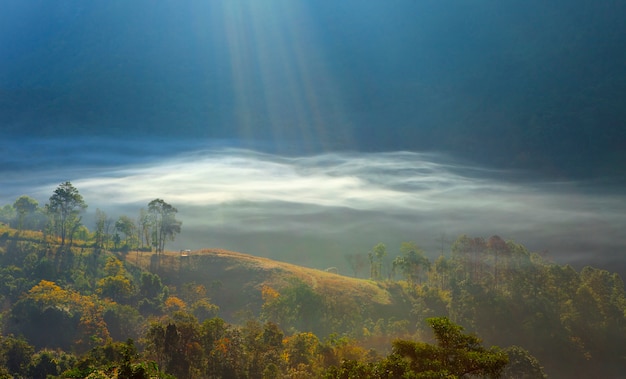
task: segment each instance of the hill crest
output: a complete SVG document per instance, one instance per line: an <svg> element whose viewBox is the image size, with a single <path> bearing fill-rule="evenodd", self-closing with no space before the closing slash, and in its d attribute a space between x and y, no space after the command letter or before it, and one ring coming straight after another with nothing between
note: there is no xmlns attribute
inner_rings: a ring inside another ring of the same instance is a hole
<svg viewBox="0 0 626 379"><path fill-rule="evenodd" d="M180 286L190 282L201 284L210 289L210 297L221 309L220 313L227 317L232 316L243 308L247 308L256 313L263 306L262 290L265 285L279 291L291 285L296 280L305 283L319 295L339 301L371 306L385 313L397 310L397 306L404 303L400 286L396 283L387 283L345 276L337 273L302 266L224 249L207 248L188 252L185 256L182 252L166 252L161 255L160 267L156 267L152 253L133 252L128 254L127 261L141 268L156 271L171 285Z"/></svg>

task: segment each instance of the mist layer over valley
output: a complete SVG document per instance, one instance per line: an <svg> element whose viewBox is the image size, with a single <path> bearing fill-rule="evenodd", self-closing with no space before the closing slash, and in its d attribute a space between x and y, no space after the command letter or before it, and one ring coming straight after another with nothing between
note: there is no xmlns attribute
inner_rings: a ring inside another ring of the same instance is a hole
<svg viewBox="0 0 626 379"><path fill-rule="evenodd" d="M590 264L624 274L626 239L621 232L626 225L626 200L622 194L598 183L567 181L551 182L533 177L527 172L485 168L464 163L442 154L407 152L374 153L338 152L303 156L278 155L224 145L224 141L203 145L190 141L118 141L92 138L79 140L73 145L36 140L25 141L2 157L11 169L5 170L0 203L9 205L22 194L28 194L44 205L58 183L70 180L80 190L89 206L84 222L91 230L95 209L102 209L114 219L124 214L133 218L153 199L162 198L177 207L183 226L181 235L167 247L174 250L218 247L272 258L316 268L338 267L347 274L346 254L366 253L380 241L396 252L401 242L414 241L432 257L448 253L452 242L461 234L486 237L494 234L517 241L559 263L569 263L579 268Z"/></svg>

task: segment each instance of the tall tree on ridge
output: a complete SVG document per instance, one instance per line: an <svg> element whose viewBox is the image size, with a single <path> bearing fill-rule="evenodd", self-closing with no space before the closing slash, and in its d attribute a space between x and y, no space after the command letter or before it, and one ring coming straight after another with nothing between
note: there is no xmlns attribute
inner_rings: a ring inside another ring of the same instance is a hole
<svg viewBox="0 0 626 379"><path fill-rule="evenodd" d="M369 253L368 251L368 255L370 262L370 269L371 279L376 280L382 280L383 274L383 260L387 253L386 246L382 243L378 243L380 244L375 245Z"/></svg>
<svg viewBox="0 0 626 379"><path fill-rule="evenodd" d="M502 238L497 235L494 235L488 239L487 243L487 247L489 251L493 254L494 262L493 267L494 273L493 271L494 288L498 289L498 279L501 274L499 271L499 266L501 266L501 262L498 261L503 258L507 258L502 256L508 254L508 247L506 243Z"/></svg>
<svg viewBox="0 0 626 379"><path fill-rule="evenodd" d="M100 248L107 248L110 237L110 232L112 221L105 212L99 209L96 209L96 227L94 236L95 240L95 247Z"/></svg>
<svg viewBox="0 0 626 379"><path fill-rule="evenodd" d="M157 254L164 252L165 243L167 239L174 240L175 234L180 233L182 222L178 221L175 216L178 211L176 208L161 199L154 199L148 205L148 211L151 216L153 229L152 234L154 244Z"/></svg>
<svg viewBox="0 0 626 379"><path fill-rule="evenodd" d="M150 246L151 243L150 238L150 231L152 224L151 216L144 208L140 208L139 215L136 221L137 223L136 227L138 240L142 248L146 246Z"/></svg>
<svg viewBox="0 0 626 379"><path fill-rule="evenodd" d="M132 241L135 236L135 225L133 220L129 216L121 215L115 223L115 227L117 231L123 233L125 238L125 244L129 249L132 244L133 245Z"/></svg>
<svg viewBox="0 0 626 379"><path fill-rule="evenodd" d="M18 230L22 230L24 226L24 222L28 216L32 215L37 209L38 205L38 201L26 195L22 195L17 199L13 205L17 213L17 222Z"/></svg>
<svg viewBox="0 0 626 379"><path fill-rule="evenodd" d="M403 255L395 258L392 264L394 272L399 269L403 276L404 275L408 282L412 284L419 283L421 282L422 271L430 270L430 262L426 257L422 249L419 248L415 242L403 242L400 248L400 250Z"/></svg>
<svg viewBox="0 0 626 379"><path fill-rule="evenodd" d="M87 206L82 196L76 188L68 181L59 185L49 200L49 204L46 205L46 209L51 218L54 228L61 239L61 246L65 246L65 241L68 237L72 240L72 235L79 227L82 219L79 215Z"/></svg>

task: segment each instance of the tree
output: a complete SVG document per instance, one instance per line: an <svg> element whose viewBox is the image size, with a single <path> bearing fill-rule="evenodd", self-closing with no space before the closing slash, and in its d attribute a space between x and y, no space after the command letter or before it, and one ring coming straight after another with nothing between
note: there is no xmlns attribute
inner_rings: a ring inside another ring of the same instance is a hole
<svg viewBox="0 0 626 379"><path fill-rule="evenodd" d="M459 272L458 273L457 279L462 280L468 279L472 281L479 282L482 278L484 254L486 247L486 243L484 239L480 237L472 238L462 234L454 243L452 247L452 255L454 260L458 265Z"/></svg>
<svg viewBox="0 0 626 379"><path fill-rule="evenodd" d="M148 272L142 272L139 284L139 297L138 308L141 313L145 315L150 314L159 313L164 300L164 299L168 297L169 292L167 287L163 285L159 276Z"/></svg>
<svg viewBox="0 0 626 379"><path fill-rule="evenodd" d="M88 207L77 189L68 181L59 185L50 198L46 208L48 213L52 219L53 224L58 236L61 238L61 246L65 245L66 238L70 237L70 246L73 234L80 226L82 217L78 216L82 211Z"/></svg>
<svg viewBox="0 0 626 379"><path fill-rule="evenodd" d="M62 373L70 369L76 362L76 357L69 353L56 350L45 349L33 354L28 367L28 378L40 378L57 377Z"/></svg>
<svg viewBox="0 0 626 379"><path fill-rule="evenodd" d="M524 349L518 346L511 346L504 350L508 356L509 359L509 363L504 370L502 376L503 379L544 379L548 376L544 373L543 369L537 359Z"/></svg>
<svg viewBox="0 0 626 379"><path fill-rule="evenodd" d="M107 217L106 213L100 210L101 209L96 209L96 219L95 242L95 248L103 248L107 246L110 236L110 231L112 220Z"/></svg>
<svg viewBox="0 0 626 379"><path fill-rule="evenodd" d="M448 286L449 278L451 269L451 265L450 261L443 256L441 256L434 262L434 270L436 275L439 280L438 285L442 290L446 290Z"/></svg>
<svg viewBox="0 0 626 379"><path fill-rule="evenodd" d="M176 220L175 216L178 211L176 208L161 199L155 199L148 204L148 211L152 220L152 237L157 254L162 253L164 250L166 239L174 240L176 234L181 232L181 228L182 222Z"/></svg>
<svg viewBox="0 0 626 379"><path fill-rule="evenodd" d="M498 269L500 265L499 259L504 255L508 255L508 245L500 236L494 235L488 239L487 243L487 247L494 257L493 278L494 276L494 288L498 288L498 278L500 274Z"/></svg>
<svg viewBox="0 0 626 379"><path fill-rule="evenodd" d="M354 254L347 254L346 253L345 258L353 272L354 276L354 277L358 277L359 274L362 268L365 267L366 263L367 263L366 259L365 254L357 253Z"/></svg>
<svg viewBox="0 0 626 379"><path fill-rule="evenodd" d="M275 322L283 327L290 326L303 331L321 331L327 326L323 319L324 304L323 298L312 289L308 284L297 278L290 278L288 286L284 288L279 292L268 286L263 286L262 291L262 297L264 301L263 308L264 318L268 321Z"/></svg>
<svg viewBox="0 0 626 379"><path fill-rule="evenodd" d="M0 224L5 223L3 224L11 225L14 221L16 217L16 214L14 206L9 204L7 204L1 207L0 208Z"/></svg>
<svg viewBox="0 0 626 379"><path fill-rule="evenodd" d="M200 327L200 341L205 353L207 360L203 377L208 378L242 378L247 377L244 372L248 363L244 348L244 341L240 330L232 328L228 325L220 318L212 318L204 321Z"/></svg>
<svg viewBox="0 0 626 379"><path fill-rule="evenodd" d="M204 320L216 317L219 311L219 306L211 303L209 299L200 299L192 304L191 309L192 314L197 318L199 322L203 322Z"/></svg>
<svg viewBox="0 0 626 379"><path fill-rule="evenodd" d="M149 213L143 208L141 208L137 220L136 228L137 232L137 237L140 244L142 248L145 246L150 246L150 238L151 218Z"/></svg>
<svg viewBox="0 0 626 379"><path fill-rule="evenodd" d="M393 270L399 269L405 277L409 283L418 283L421 279L421 274L422 270L428 270L430 267L430 261L425 256L423 251L413 242L403 242L400 249L403 255L393 260Z"/></svg>
<svg viewBox="0 0 626 379"><path fill-rule="evenodd" d="M115 227L117 231L124 234L125 240L125 245L130 249L131 242L134 237L135 233L135 225L133 220L129 216L121 215L115 223Z"/></svg>
<svg viewBox="0 0 626 379"><path fill-rule="evenodd" d="M37 209L38 205L38 201L26 195L22 195L17 199L13 205L16 211L17 215L17 221L18 230L22 230L24 226L25 221L27 217L33 215Z"/></svg>
<svg viewBox="0 0 626 379"><path fill-rule="evenodd" d="M284 350L287 364L291 372L297 373L300 371L306 370L312 373L315 368L315 355L318 349L320 342L315 334L308 332L299 332L285 339L285 346Z"/></svg>
<svg viewBox="0 0 626 379"><path fill-rule="evenodd" d="M11 310L8 329L18 335L23 335L31 343L39 348L43 347L58 348L69 350L71 345L77 351L90 348L97 344L110 338L106 325L102 317L104 309L100 300L94 296L84 296L73 290L66 290L53 282L42 280L28 291L25 295Z"/></svg>
<svg viewBox="0 0 626 379"><path fill-rule="evenodd" d="M7 337L2 337L0 341L0 361L14 377L26 377L28 366L34 353L34 347L29 344L23 337L16 338L12 335Z"/></svg>
<svg viewBox="0 0 626 379"><path fill-rule="evenodd" d="M387 254L386 246L382 243L378 243L380 244L375 245L372 250L368 254L370 262L370 268L371 278L375 280L381 280L382 278L383 259Z"/></svg>
<svg viewBox="0 0 626 379"><path fill-rule="evenodd" d="M151 377L148 372L145 366L141 364L133 364L133 362L139 355L132 339L128 339L125 344L122 345L121 352L122 357L117 377L120 379L147 379Z"/></svg>
<svg viewBox="0 0 626 379"><path fill-rule="evenodd" d="M403 377L416 377L459 378L467 376L474 376L494 378L499 378L508 362L508 355L495 346L487 350L481 345L481 341L478 337L463 333L463 328L444 317L435 317L426 320L433 330L438 345L432 345L420 342L397 340L393 342L393 354L409 360L410 369L415 376L407 375Z"/></svg>
<svg viewBox="0 0 626 379"><path fill-rule="evenodd" d="M121 303L130 298L130 297L134 290L133 285L129 278L127 277L127 273L123 266L123 264L119 259L112 257L108 257L104 270L107 275L97 282L97 293L102 296L111 299L116 302Z"/></svg>
<svg viewBox="0 0 626 379"><path fill-rule="evenodd" d="M106 308L103 314L103 318L106 324L111 337L115 340L120 341L126 338L131 338L135 339L139 338L140 334L146 325L137 308L129 305L123 305L113 302L106 302Z"/></svg>

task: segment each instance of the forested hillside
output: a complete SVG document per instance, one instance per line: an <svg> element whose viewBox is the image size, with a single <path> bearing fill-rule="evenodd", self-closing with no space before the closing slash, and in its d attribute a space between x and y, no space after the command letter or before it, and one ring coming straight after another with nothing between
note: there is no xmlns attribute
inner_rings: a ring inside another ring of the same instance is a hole
<svg viewBox="0 0 626 379"><path fill-rule="evenodd" d="M182 225L174 216L176 208L162 200L151 202L143 219L113 222L104 216L92 232L81 223L81 214L86 205L71 183L63 183L43 208L26 196L1 209L0 240L0 298L2 306L0 353L1 377L130 378L165 377L188 378L335 378L456 377L555 378L586 377L616 378L623 376L626 360L626 298L623 280L616 274L590 267L577 271L528 251L523 245L494 236L488 238L461 236L448 248L434 254L423 252L415 242L403 243L399 252L389 252L384 244L377 244L367 253L348 256L355 277L339 275L333 267L323 271L217 249L171 252L164 247ZM57 210L59 196L76 200L64 213ZM138 233L143 220L147 233Z"/></svg>

